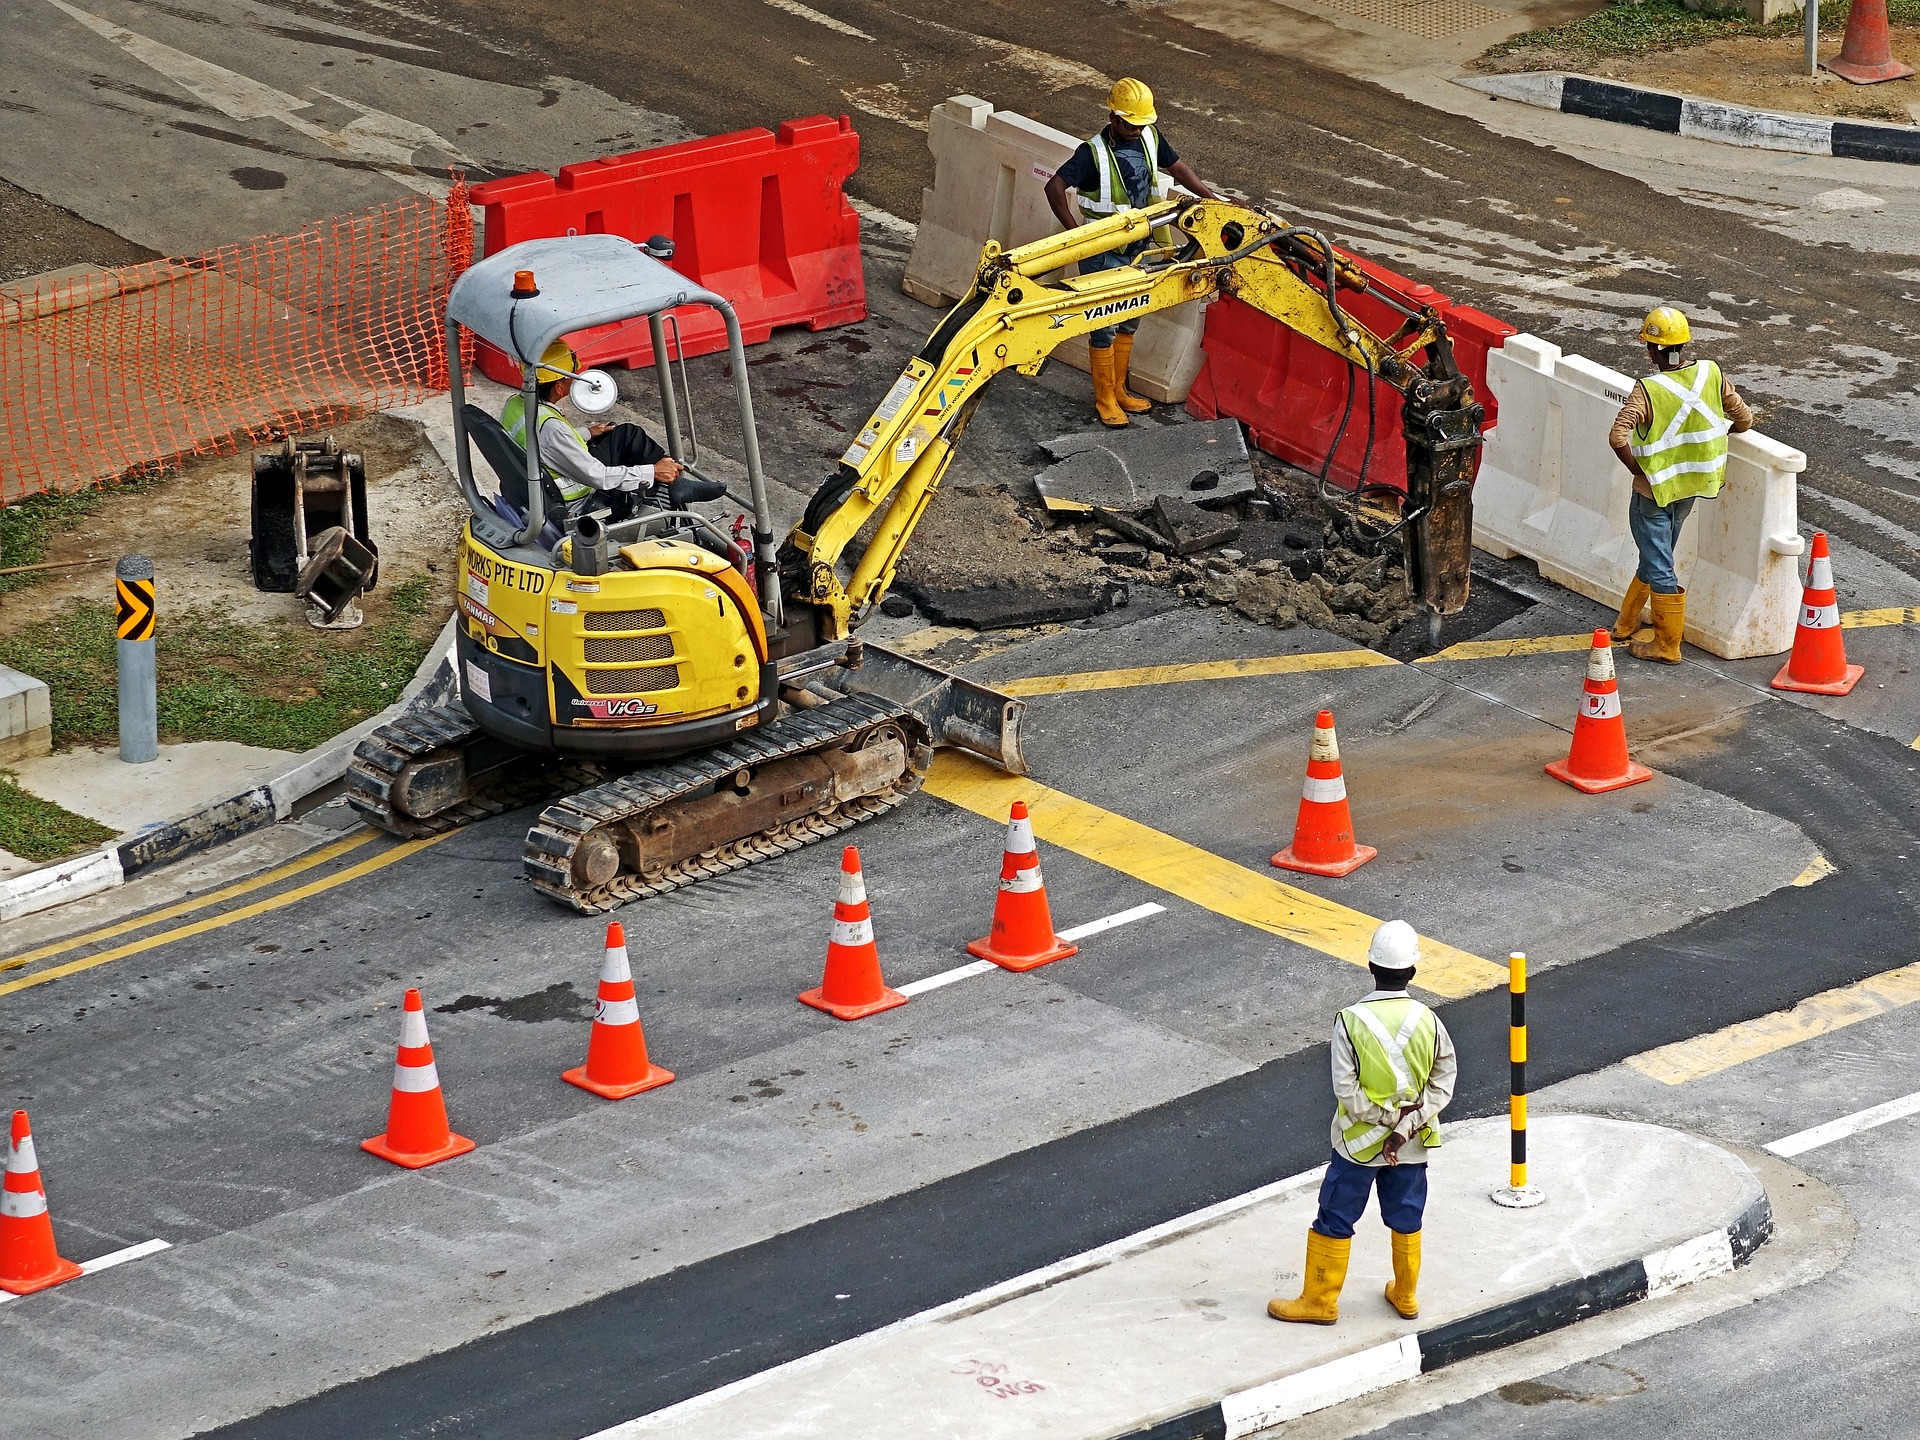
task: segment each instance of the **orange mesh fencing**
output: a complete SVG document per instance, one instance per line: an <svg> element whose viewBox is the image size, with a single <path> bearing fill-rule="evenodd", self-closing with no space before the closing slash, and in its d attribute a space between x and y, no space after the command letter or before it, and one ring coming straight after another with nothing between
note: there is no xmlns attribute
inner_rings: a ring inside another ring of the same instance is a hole
<svg viewBox="0 0 1920 1440"><path fill-rule="evenodd" d="M223 246L206 253L75 275L70 271L0 293L0 504L49 490L72 490L193 455L223 453L420 400L447 387L444 323L446 293L473 256L473 226L465 181L458 176L444 203L416 195L310 225L297 232Z"/></svg>

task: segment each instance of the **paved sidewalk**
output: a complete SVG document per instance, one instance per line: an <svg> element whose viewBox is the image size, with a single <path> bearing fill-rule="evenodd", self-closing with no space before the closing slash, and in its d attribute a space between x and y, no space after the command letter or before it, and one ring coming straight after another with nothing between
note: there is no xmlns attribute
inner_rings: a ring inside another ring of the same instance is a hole
<svg viewBox="0 0 1920 1440"><path fill-rule="evenodd" d="M1319 1171L1310 1172L595 1436L595 1440L635 1440L642 1436L894 1439L908 1418L918 1440L1107 1437L1159 1426L1154 1435L1245 1434L1367 1391L1729 1268L1746 1243L1767 1230L1765 1192L1740 1158L1706 1141L1661 1127L1572 1115L1538 1118L1530 1137L1537 1179L1551 1196L1543 1208L1512 1212L1492 1205L1487 1192L1506 1181L1507 1130L1501 1121L1478 1121L1453 1129L1433 1171L1419 1320L1401 1321L1380 1294L1391 1272L1386 1234L1372 1210L1357 1233L1338 1326L1281 1326L1264 1314L1268 1297L1297 1292L1306 1229L1314 1213Z"/></svg>

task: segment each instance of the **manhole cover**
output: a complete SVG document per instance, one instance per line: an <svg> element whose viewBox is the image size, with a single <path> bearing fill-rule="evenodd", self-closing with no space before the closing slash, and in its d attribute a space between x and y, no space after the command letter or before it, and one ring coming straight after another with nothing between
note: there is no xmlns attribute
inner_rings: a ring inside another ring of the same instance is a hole
<svg viewBox="0 0 1920 1440"><path fill-rule="evenodd" d="M1511 22L1515 17L1509 12L1477 3L1473 0L1318 0L1326 7L1374 23L1408 32L1428 39L1439 39L1496 22Z"/></svg>

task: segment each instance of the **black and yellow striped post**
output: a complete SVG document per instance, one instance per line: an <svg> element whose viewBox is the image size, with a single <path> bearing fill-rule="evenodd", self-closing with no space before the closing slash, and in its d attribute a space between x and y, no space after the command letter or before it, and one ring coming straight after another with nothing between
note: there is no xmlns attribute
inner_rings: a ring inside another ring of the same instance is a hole
<svg viewBox="0 0 1920 1440"><path fill-rule="evenodd" d="M116 565L118 703L120 754L124 763L142 764L157 760L157 708L155 646L156 611L154 566L146 556L124 556Z"/></svg>
<svg viewBox="0 0 1920 1440"><path fill-rule="evenodd" d="M1543 1191L1529 1183L1526 1142L1527 1120L1527 1095L1526 1066L1528 1054L1525 1008L1527 959L1523 953L1513 951L1509 956L1510 1026L1510 1184L1492 1193L1493 1202L1508 1208L1529 1208L1544 1203L1546 1197Z"/></svg>

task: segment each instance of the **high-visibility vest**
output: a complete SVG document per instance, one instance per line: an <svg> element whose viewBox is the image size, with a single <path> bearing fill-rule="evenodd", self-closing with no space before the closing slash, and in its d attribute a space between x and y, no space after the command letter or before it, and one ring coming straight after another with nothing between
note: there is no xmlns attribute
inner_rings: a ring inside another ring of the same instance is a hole
<svg viewBox="0 0 1920 1440"><path fill-rule="evenodd" d="M529 443L526 430L524 396L516 392L504 404L500 419L505 432L525 451ZM593 493L593 487L566 475L542 456L543 472L557 484L563 500L570 503ZM542 426L549 419L557 419L570 430L585 448L587 441L558 408L543 402L538 405L537 413Z"/></svg>
<svg viewBox="0 0 1920 1440"><path fill-rule="evenodd" d="M1635 429L1629 446L1652 488L1655 502L1663 506L1682 498L1717 495L1725 478L1730 427L1722 404L1722 373L1714 361L1700 360L1675 370L1644 377L1640 382L1651 401L1651 419L1645 427Z"/></svg>
<svg viewBox="0 0 1920 1440"><path fill-rule="evenodd" d="M1095 219L1127 209L1136 208L1126 187L1123 173L1116 154L1103 131L1090 137L1088 143L1099 178L1098 188L1095 192L1077 191L1078 207L1086 218ZM1164 199L1171 190L1171 180L1162 176L1157 159L1159 140L1156 129L1150 125L1141 131L1140 142L1147 168L1149 187L1148 202ZM1169 229L1155 230L1155 239L1164 243L1172 236Z"/></svg>
<svg viewBox="0 0 1920 1440"><path fill-rule="evenodd" d="M1411 997L1360 1002L1339 1012L1356 1055L1358 1081L1363 1092L1378 1107L1396 1112L1405 1105L1417 1103L1432 1073L1437 1042L1437 1019L1431 1010ZM1348 1156L1364 1164L1381 1154L1391 1127L1351 1119L1343 1105L1336 1110ZM1430 1148L1442 1144L1438 1124L1430 1120L1419 1132L1419 1139Z"/></svg>

